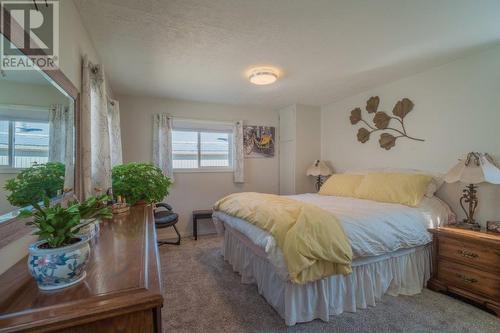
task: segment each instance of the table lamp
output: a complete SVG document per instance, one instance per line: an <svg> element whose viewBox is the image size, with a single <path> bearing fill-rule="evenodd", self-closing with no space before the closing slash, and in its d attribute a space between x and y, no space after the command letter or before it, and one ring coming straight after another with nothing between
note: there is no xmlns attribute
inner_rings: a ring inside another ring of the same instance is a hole
<svg viewBox="0 0 500 333"><path fill-rule="evenodd" d="M474 214L478 204L477 189L476 184L485 182L493 184L500 184L500 170L496 165L492 157L486 153L469 152L465 159L459 159L459 162L448 171L445 177L446 183L453 183L459 181L462 183L468 184L464 190L459 202L467 217L458 226L473 229L480 229L479 225L474 218Z"/></svg>
<svg viewBox="0 0 500 333"><path fill-rule="evenodd" d="M316 189L318 192L323 183L323 181L322 177L328 176L332 174L332 170L328 167L324 161L316 160L315 161L307 170L306 173L307 176L313 176L317 177L315 187L316 185Z"/></svg>

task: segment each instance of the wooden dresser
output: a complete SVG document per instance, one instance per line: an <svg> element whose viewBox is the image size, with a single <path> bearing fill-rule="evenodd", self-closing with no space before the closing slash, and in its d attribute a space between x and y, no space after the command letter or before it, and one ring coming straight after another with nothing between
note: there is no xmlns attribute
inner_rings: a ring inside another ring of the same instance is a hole
<svg viewBox="0 0 500 333"><path fill-rule="evenodd" d="M428 288L438 291L448 291L462 296L485 306L500 316L500 235L451 227L444 227L435 229L429 229L434 238L433 247L433 275L428 284Z"/></svg>
<svg viewBox="0 0 500 333"><path fill-rule="evenodd" d="M139 206L131 209L130 214L101 223L100 235L92 240L92 252L85 280L74 286L51 292L43 292L38 289L35 282L28 273L26 258L0 276L0 332L100 332L161 332L161 307L163 303L161 288L160 268L151 206Z"/></svg>

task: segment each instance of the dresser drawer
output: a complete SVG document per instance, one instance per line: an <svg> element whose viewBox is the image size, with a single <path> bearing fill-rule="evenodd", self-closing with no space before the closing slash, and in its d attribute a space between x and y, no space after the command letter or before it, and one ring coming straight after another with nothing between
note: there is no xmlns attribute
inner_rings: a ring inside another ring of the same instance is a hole
<svg viewBox="0 0 500 333"><path fill-rule="evenodd" d="M500 274L485 272L481 270L440 259L438 265L438 270L437 275L439 280L444 282L451 286L458 287L462 289L483 294L495 300L500 300Z"/></svg>
<svg viewBox="0 0 500 333"><path fill-rule="evenodd" d="M498 250L494 249L490 249L484 246L466 243L466 242L446 237L439 237L439 254L440 256L456 260L468 264L474 264L480 266L489 271L500 271L500 254Z"/></svg>

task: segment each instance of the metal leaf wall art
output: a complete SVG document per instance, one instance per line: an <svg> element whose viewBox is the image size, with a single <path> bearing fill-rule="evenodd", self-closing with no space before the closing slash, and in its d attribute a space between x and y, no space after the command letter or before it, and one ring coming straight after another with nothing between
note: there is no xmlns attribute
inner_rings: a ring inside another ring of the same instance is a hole
<svg viewBox="0 0 500 333"><path fill-rule="evenodd" d="M407 134L404 122L406 115L413 109L414 105L410 99L404 98L396 103L392 111L393 116L388 115L385 111L378 111L380 99L377 95L369 98L366 104L366 110L369 114L373 114L373 125L372 125L362 118L362 110L358 107L351 111L350 120L351 124L354 125L360 122L364 123L368 128L362 127L358 129L357 138L362 144L369 140L372 133L379 131L385 131L380 134L379 143L381 148L388 150L395 146L397 139L402 138L406 138L417 141L424 141L423 139L412 137ZM392 120L395 120L401 128L389 127Z"/></svg>

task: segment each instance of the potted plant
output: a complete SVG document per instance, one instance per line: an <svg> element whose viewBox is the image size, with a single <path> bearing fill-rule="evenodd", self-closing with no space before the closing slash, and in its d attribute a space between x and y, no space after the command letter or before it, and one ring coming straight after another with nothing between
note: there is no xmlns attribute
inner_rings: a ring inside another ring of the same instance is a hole
<svg viewBox="0 0 500 333"><path fill-rule="evenodd" d="M106 201L108 200L108 196L105 195L97 197L91 197L84 201L85 202L80 203L78 207L82 226L79 230L79 235L85 235L92 238L99 233L99 227L100 219L104 217L111 217L110 213L110 209L106 205Z"/></svg>
<svg viewBox="0 0 500 333"><path fill-rule="evenodd" d="M23 170L14 178L8 180L5 185L5 189L11 192L7 199L11 205L19 207L24 207L32 204L33 202L38 203L42 202L45 197L52 198L62 193L64 185L65 169L65 164L58 162L49 162L44 164L38 164L36 163L32 166Z"/></svg>
<svg viewBox="0 0 500 333"><path fill-rule="evenodd" d="M45 196L43 207L36 202L32 203L33 210L23 209L20 214L21 218L32 217L34 218L26 224L36 227L34 234L39 235L39 240L29 246L28 268L41 290L52 290L67 287L82 281L86 275L85 269L90 255L89 237L85 235L80 235L80 229L85 226L86 221L81 219L82 210L95 217L109 218L113 215L108 208L97 208L88 202L95 200L104 200L108 197L91 198L81 204L77 202L69 202L66 208L59 203L51 206L49 198Z"/></svg>
<svg viewBox="0 0 500 333"><path fill-rule="evenodd" d="M171 184L170 178L166 177L160 169L150 164L144 163L129 163L123 165L115 166L112 171L112 183L114 195L118 195L126 198L127 202L132 205L140 203L152 203L161 202L164 197L168 195L168 190Z"/></svg>

